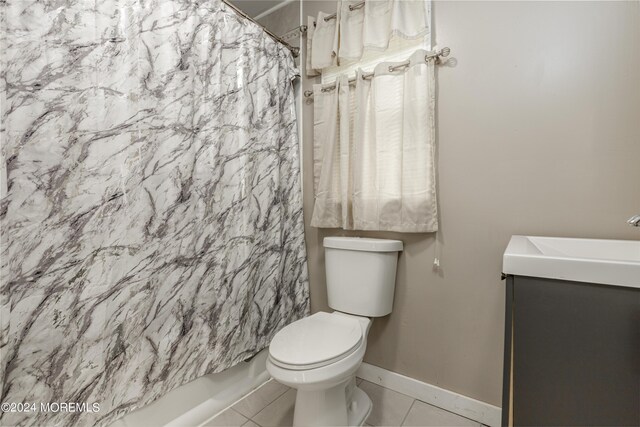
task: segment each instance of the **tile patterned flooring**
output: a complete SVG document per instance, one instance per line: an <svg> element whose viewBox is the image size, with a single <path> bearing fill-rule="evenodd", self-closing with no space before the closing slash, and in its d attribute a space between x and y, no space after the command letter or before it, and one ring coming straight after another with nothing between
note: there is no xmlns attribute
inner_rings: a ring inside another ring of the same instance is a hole
<svg viewBox="0 0 640 427"><path fill-rule="evenodd" d="M370 382L358 379L358 383L361 389L366 392L373 402L373 410L365 424L371 426L444 426L449 427L474 426L481 427L479 423L455 414ZM275 427L292 425L296 391L273 380L271 380L203 425L207 427L219 426L234 427L246 426L253 427Z"/></svg>

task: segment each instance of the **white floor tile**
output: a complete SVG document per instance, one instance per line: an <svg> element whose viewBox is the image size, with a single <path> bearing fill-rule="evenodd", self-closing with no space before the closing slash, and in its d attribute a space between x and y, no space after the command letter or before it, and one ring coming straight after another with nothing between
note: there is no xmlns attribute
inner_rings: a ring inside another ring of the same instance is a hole
<svg viewBox="0 0 640 427"><path fill-rule="evenodd" d="M203 424L203 427L215 427L219 426L230 427L239 427L245 424L248 420L247 418L230 408L229 408L218 415L214 418L210 420Z"/></svg>
<svg viewBox="0 0 640 427"><path fill-rule="evenodd" d="M458 415L420 401L416 400L408 413L402 426L422 426L427 427L432 426L441 427L445 427L481 426L481 424Z"/></svg>
<svg viewBox="0 0 640 427"><path fill-rule="evenodd" d="M248 422L242 425L242 427L260 427L259 425L254 422L250 420Z"/></svg>
<svg viewBox="0 0 640 427"><path fill-rule="evenodd" d="M293 422L293 416L296 393L296 389L290 389L282 395L253 417L251 418L262 427L279 427L292 426Z"/></svg>
<svg viewBox="0 0 640 427"><path fill-rule="evenodd" d="M236 411L248 418L251 418L287 391L290 387L283 385L272 379L234 405L232 408Z"/></svg>
<svg viewBox="0 0 640 427"><path fill-rule="evenodd" d="M400 426L405 418L413 402L413 398L369 382L363 380L359 386L371 399L373 406L372 411L365 423L375 426Z"/></svg>

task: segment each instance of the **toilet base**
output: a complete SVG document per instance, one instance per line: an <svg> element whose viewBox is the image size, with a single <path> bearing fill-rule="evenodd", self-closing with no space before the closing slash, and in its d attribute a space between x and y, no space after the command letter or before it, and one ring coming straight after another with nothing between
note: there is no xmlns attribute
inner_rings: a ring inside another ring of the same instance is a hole
<svg viewBox="0 0 640 427"><path fill-rule="evenodd" d="M348 416L349 426L362 426L371 413L372 407L372 402L368 395L363 390L358 387L355 387L354 392L354 396L351 407L348 411Z"/></svg>
<svg viewBox="0 0 640 427"><path fill-rule="evenodd" d="M297 389L293 425L297 427L310 426L362 426L372 409L372 402L365 392L356 386L355 377L351 377L350 379L326 390L311 390Z"/></svg>

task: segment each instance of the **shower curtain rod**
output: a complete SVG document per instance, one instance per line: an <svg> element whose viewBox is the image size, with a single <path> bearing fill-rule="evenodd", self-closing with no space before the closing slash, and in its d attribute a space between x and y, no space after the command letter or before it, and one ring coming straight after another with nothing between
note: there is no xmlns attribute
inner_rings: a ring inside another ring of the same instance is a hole
<svg viewBox="0 0 640 427"><path fill-rule="evenodd" d="M228 0L222 0L222 2L234 10L238 14L254 23L262 28L266 34L270 36L274 40L289 49L294 57L298 57L300 49L291 45L285 41L280 37L276 35L243 11L233 4Z"/></svg>
<svg viewBox="0 0 640 427"><path fill-rule="evenodd" d="M447 57L450 53L450 48L445 47L440 50L434 53L425 55L425 62L431 59L438 59L441 57ZM389 66L389 71L395 71L395 69L404 67L410 64L408 60L393 66ZM321 91L326 92L335 89L337 82L333 82L330 86L324 87ZM304 97L309 98L313 98L313 91L308 90L304 92ZM374 73L372 72L361 75L363 79L368 79L373 77ZM355 77L349 79L349 84L356 83L356 77Z"/></svg>

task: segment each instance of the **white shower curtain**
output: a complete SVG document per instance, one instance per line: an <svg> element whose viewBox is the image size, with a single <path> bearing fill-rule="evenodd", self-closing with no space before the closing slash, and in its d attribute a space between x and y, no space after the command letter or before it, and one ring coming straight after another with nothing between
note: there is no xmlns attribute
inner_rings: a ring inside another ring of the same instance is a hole
<svg viewBox="0 0 640 427"><path fill-rule="evenodd" d="M426 51L418 50L410 58L409 65L393 70L389 68L401 63L382 63L377 66L372 79L363 79L361 70L355 80L355 86L349 84L345 75L337 80L335 89L331 90L319 85L315 89L316 101L314 150L321 158L322 166L315 169L317 183L316 200L311 226L364 230L382 230L404 232L435 232L438 226L435 181L435 133L434 129L435 89L434 60L425 61ZM325 108L327 99L331 99L332 109ZM320 129L332 129L325 133Z"/></svg>

